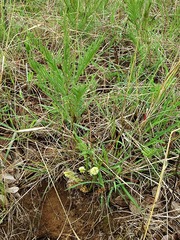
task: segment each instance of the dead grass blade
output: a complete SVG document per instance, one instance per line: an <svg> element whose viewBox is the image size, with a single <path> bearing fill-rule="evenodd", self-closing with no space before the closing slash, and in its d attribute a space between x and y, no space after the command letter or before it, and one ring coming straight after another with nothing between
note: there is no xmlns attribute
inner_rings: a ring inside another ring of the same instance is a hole
<svg viewBox="0 0 180 240"><path fill-rule="evenodd" d="M148 231L152 218L156 203L157 203L160 193L162 185L165 172L166 169L168 165L168 155L171 142L171 141L173 134L174 133L180 131L180 128L173 130L170 135L166 151L165 156L163 163L163 165L160 176L159 182L157 188L157 189L154 200L150 213L147 224L145 230L144 237L143 235L143 240L145 240L147 235Z"/></svg>

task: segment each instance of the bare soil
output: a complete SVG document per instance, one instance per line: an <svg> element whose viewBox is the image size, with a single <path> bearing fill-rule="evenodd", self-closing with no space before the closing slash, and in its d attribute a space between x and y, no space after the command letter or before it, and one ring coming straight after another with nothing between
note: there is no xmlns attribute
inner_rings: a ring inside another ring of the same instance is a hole
<svg viewBox="0 0 180 240"><path fill-rule="evenodd" d="M22 200L20 200L20 204L23 209L21 213L23 216L21 217L13 223L8 219L0 226L7 235L12 240L35 239L52 239L50 240L59 239L83 239L125 239L123 238L118 238L120 231L123 232L122 223L125 220L129 219L131 214L128 209L126 204L121 198L121 203L126 211L117 209L117 206L112 207L113 211L107 208L107 206L101 204L98 191L93 193L84 193L77 189L67 190L65 179L60 179L53 188L52 186L45 194L48 183L44 181L24 196ZM10 224L13 224L13 233L8 233Z"/></svg>
<svg viewBox="0 0 180 240"><path fill-rule="evenodd" d="M110 206L106 205L97 189L88 193L84 193L77 189L67 190L66 181L62 178L52 187L48 187L49 183L45 180L44 180L26 194L20 201L21 208L18 214L18 209L17 205L13 213L1 226L1 232L6 233L6 239L12 240L37 239L35 240L76 239L89 239L93 240L104 239L125 239L142 239L145 224L144 217L135 210L129 203L124 201L121 196L114 195L110 202ZM168 238L164 238L166 230L159 218L159 227L157 227L158 218L151 224L155 226L153 235L149 235L148 239L159 240L170 239L179 240L178 225L178 221L174 219L174 221L170 221L169 226L172 230L172 234ZM147 195L146 200L146 204L152 199ZM0 239L5 239L4 237L0 236ZM157 208L155 213L158 213Z"/></svg>

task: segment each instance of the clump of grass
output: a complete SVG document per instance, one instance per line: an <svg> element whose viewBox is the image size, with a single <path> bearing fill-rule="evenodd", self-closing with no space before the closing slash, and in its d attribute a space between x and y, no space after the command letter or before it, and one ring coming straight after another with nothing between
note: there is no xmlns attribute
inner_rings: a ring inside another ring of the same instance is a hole
<svg viewBox="0 0 180 240"><path fill-rule="evenodd" d="M103 12L108 2L108 0L93 1L92 0L90 4L88 1L80 1L78 0L74 1L70 1L66 0L65 2L64 0L65 6L66 15L68 18L69 22L72 27L78 31L88 32L88 31L92 30L94 24L94 18L96 18L96 14L98 14L98 12Z"/></svg>

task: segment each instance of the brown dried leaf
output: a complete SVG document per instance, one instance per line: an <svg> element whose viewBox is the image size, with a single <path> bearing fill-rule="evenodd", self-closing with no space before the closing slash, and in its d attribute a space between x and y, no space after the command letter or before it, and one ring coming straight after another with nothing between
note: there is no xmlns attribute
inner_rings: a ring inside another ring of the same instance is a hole
<svg viewBox="0 0 180 240"><path fill-rule="evenodd" d="M131 203L130 201L129 208L133 214L140 214L141 213L140 209L135 206L132 202Z"/></svg>
<svg viewBox="0 0 180 240"><path fill-rule="evenodd" d="M114 200L114 204L115 204L121 207L127 207L127 203L121 196L117 196Z"/></svg>

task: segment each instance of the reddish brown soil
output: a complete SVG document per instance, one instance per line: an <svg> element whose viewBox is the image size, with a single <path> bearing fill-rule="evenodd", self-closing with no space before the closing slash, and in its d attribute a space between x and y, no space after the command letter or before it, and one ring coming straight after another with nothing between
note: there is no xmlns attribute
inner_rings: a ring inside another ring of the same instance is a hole
<svg viewBox="0 0 180 240"><path fill-rule="evenodd" d="M17 210L15 210L11 220L6 221L1 226L8 236L8 240L41 239L51 239L49 240L60 239L64 240L67 239L90 239L94 240L99 239L116 239L115 237L119 235L118 230L119 220L115 217L119 218L121 216L130 215L130 213L122 214L115 211L111 214L109 209L103 204L100 204L98 193L83 193L76 189L68 191L64 180L60 180L55 186L50 188L50 190L45 193L45 189L47 188L47 184L45 181L39 186L35 188L25 195L20 202L20 206L22 207L23 211L17 214ZM12 226L12 232L9 232L9 226ZM22 214L22 217L17 219L17 215ZM0 240L5 238L3 237L0 236Z"/></svg>
<svg viewBox="0 0 180 240"><path fill-rule="evenodd" d="M93 239L91 240L100 239L107 239L111 236L113 229L109 229L116 223L111 218L111 216L107 217L107 211L102 211L102 207L101 207L97 197L91 193L86 194L76 190L67 191L64 181L62 181L56 184L56 189L52 188L48 193L45 198L42 207L42 214L40 220L40 225L38 231L38 235L39 239L79 239ZM68 215L69 221L67 218Z"/></svg>
<svg viewBox="0 0 180 240"><path fill-rule="evenodd" d="M124 201L121 196L113 196L108 207L97 190L88 193L84 193L77 189L67 190L66 182L63 178L56 183L54 187L49 187L48 182L44 180L28 192L10 212L8 217L0 226L0 240L53 240L57 239L64 240L79 239L83 240L87 239L96 240L103 240L110 239L119 240L142 239L145 224L144 217L135 210L129 203ZM159 220L159 228L157 222L152 222L152 225L155 231L152 231L153 235L148 235L147 240L162 240L166 233L166 227L163 226L163 222ZM180 236L178 232L178 221L175 219L169 222L169 226L176 231L167 238L168 239L178 240ZM147 194L146 205L150 198Z"/></svg>

